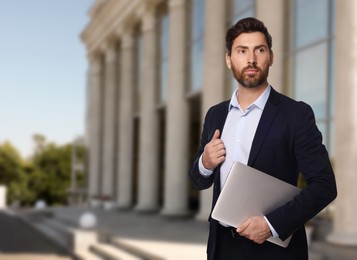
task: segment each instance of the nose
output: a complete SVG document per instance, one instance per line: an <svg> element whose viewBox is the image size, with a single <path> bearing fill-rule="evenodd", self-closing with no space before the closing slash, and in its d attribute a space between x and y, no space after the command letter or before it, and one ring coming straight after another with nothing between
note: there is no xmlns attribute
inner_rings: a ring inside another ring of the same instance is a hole
<svg viewBox="0 0 357 260"><path fill-rule="evenodd" d="M255 64L256 62L256 57L255 52L250 52L248 58L248 63L251 64Z"/></svg>

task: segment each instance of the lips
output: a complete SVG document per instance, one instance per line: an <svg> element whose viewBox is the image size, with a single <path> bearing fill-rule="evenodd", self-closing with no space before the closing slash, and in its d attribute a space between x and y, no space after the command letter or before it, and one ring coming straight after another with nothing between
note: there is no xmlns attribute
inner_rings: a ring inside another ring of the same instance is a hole
<svg viewBox="0 0 357 260"><path fill-rule="evenodd" d="M245 72L250 73L255 73L259 71L256 69L246 69Z"/></svg>
<svg viewBox="0 0 357 260"><path fill-rule="evenodd" d="M248 68L244 70L244 73L248 75L253 75L259 72L259 70L254 68Z"/></svg>

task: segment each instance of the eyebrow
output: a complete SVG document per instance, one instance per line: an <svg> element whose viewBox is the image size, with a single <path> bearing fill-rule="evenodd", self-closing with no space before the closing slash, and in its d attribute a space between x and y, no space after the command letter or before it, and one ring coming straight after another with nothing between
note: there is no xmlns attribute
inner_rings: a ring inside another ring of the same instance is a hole
<svg viewBox="0 0 357 260"><path fill-rule="evenodd" d="M235 50L240 49L246 49L250 48L247 46L239 45L234 48ZM268 46L263 44L260 45L256 46L255 45L254 49L258 49L263 47L264 48L268 49Z"/></svg>

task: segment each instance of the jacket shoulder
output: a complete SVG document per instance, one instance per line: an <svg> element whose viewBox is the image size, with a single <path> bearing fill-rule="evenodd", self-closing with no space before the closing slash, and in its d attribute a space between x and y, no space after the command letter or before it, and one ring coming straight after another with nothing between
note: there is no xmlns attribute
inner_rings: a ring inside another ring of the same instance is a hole
<svg viewBox="0 0 357 260"><path fill-rule="evenodd" d="M208 111L207 114L211 113L220 112L225 109L228 111L228 107L230 102L230 100L226 100L224 101L223 101L217 104L212 106Z"/></svg>
<svg viewBox="0 0 357 260"><path fill-rule="evenodd" d="M302 101L299 101L285 95L274 90L273 89L272 98L274 100L279 100L278 103L283 106L288 106L290 110L291 109L298 109L296 110L305 109L311 109L310 105Z"/></svg>

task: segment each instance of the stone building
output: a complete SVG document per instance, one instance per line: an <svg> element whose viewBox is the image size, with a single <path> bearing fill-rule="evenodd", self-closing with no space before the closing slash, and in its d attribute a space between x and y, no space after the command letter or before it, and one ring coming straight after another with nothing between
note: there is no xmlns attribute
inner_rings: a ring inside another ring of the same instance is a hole
<svg viewBox="0 0 357 260"><path fill-rule="evenodd" d="M335 243L357 245L357 209L354 202L357 198L356 180L357 136L357 48L357 1L343 0L176 0L97 0L89 11L90 21L81 36L87 48L89 68L88 72L86 141L89 149L88 174L88 193L91 198L101 198L115 203L118 208L130 208L137 211L155 211L168 216L185 216L193 213L197 219L207 219L210 207L211 191L197 192L190 186L187 174L189 165L197 148L204 115L210 106L230 97L235 85L230 72L225 66L224 36L227 28L238 19L248 16L254 16L264 21L273 36L274 64L270 71L269 81L275 89L298 100L304 100L313 107L318 125L322 133L333 162L340 195L333 205L334 229L329 238Z"/></svg>

